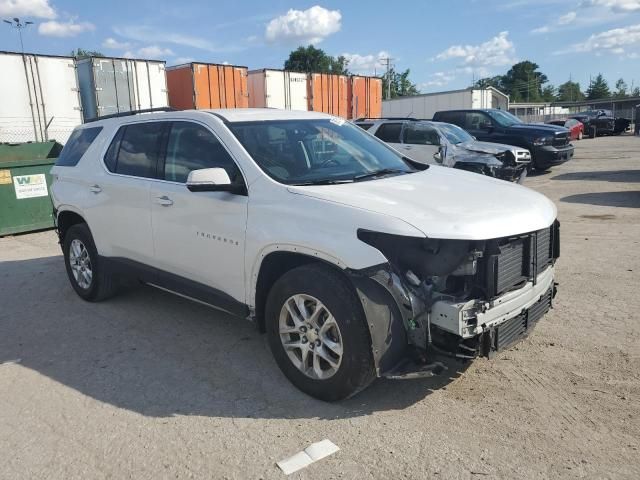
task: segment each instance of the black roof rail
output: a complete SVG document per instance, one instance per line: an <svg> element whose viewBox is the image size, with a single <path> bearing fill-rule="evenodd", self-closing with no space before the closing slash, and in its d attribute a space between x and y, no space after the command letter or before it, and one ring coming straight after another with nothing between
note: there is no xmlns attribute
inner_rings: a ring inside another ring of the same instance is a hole
<svg viewBox="0 0 640 480"><path fill-rule="evenodd" d="M144 113L163 112L176 111L176 109L169 107L159 107L155 108L143 109L138 110L134 110L107 115L92 118L85 121L85 123L89 123L101 120L129 116Z"/></svg>
<svg viewBox="0 0 640 480"><path fill-rule="evenodd" d="M358 121L364 121L371 120L375 121L380 120L404 120L415 121L419 121L420 119L412 117L363 117L352 120L355 122Z"/></svg>

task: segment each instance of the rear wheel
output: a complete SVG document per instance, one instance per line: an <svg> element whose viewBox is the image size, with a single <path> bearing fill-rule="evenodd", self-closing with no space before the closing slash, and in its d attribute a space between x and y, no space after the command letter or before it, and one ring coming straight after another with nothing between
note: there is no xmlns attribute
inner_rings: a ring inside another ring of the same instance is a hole
<svg viewBox="0 0 640 480"><path fill-rule="evenodd" d="M80 297L88 301L99 301L107 298L114 294L117 286L113 275L108 272L104 263L100 261L91 233L86 224L82 223L71 226L65 234L63 241L63 251L67 273L73 288Z"/></svg>
<svg viewBox="0 0 640 480"><path fill-rule="evenodd" d="M284 374L297 388L312 396L325 401L333 401L350 397L368 386L375 378L369 334L361 305L346 279L328 266L317 264L300 266L288 272L275 283L269 294L266 307L266 324L270 346L277 363Z"/></svg>

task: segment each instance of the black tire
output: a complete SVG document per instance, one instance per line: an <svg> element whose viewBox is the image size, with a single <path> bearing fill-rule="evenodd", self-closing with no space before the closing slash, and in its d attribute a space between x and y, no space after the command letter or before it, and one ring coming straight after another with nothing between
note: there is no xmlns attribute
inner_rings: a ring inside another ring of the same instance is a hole
<svg viewBox="0 0 640 480"><path fill-rule="evenodd" d="M270 347L277 363L284 374L296 387L307 394L324 401L337 401L354 395L368 386L376 378L371 349L371 341L362 307L353 289L346 278L330 267L320 264L310 264L301 266L289 271L276 281L269 293L265 311L265 322ZM334 375L326 379L311 379L295 366L289 358L280 340L279 327L280 312L288 298L298 294L310 295L322 302L329 310L339 326L343 347L342 361Z"/></svg>
<svg viewBox="0 0 640 480"><path fill-rule="evenodd" d="M115 293L117 289L117 282L113 275L109 272L104 263L98 255L90 230L86 224L80 223L72 226L68 229L64 237L62 246L67 274L72 286L78 295L83 299L87 301L95 302L107 299ZM92 273L92 277L88 286L83 287L75 277L72 270L70 258L71 247L73 240L79 240L86 249L88 256Z"/></svg>
<svg viewBox="0 0 640 480"><path fill-rule="evenodd" d="M589 129L589 138L592 139L596 138L597 134L597 127L595 126L591 126Z"/></svg>

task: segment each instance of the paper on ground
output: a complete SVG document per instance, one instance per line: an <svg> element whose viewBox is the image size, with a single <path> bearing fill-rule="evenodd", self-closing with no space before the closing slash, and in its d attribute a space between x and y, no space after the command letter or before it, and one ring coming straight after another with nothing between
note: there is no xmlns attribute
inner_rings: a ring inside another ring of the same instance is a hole
<svg viewBox="0 0 640 480"><path fill-rule="evenodd" d="M340 449L329 440L327 439L312 444L304 450L295 454L292 456L277 463L278 467L287 475L288 475L308 466L309 465L338 451Z"/></svg>

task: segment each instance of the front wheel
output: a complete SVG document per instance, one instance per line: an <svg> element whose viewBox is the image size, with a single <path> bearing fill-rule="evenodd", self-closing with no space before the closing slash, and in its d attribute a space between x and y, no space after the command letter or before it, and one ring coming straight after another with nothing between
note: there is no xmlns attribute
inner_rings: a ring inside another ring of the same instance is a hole
<svg viewBox="0 0 640 480"><path fill-rule="evenodd" d="M265 311L267 332L271 349L277 363L284 374L297 388L312 396L325 401L334 401L350 397L368 386L375 378L369 334L361 305L355 293L345 278L328 266L316 264L297 267L283 275L274 285L269 294Z"/></svg>

